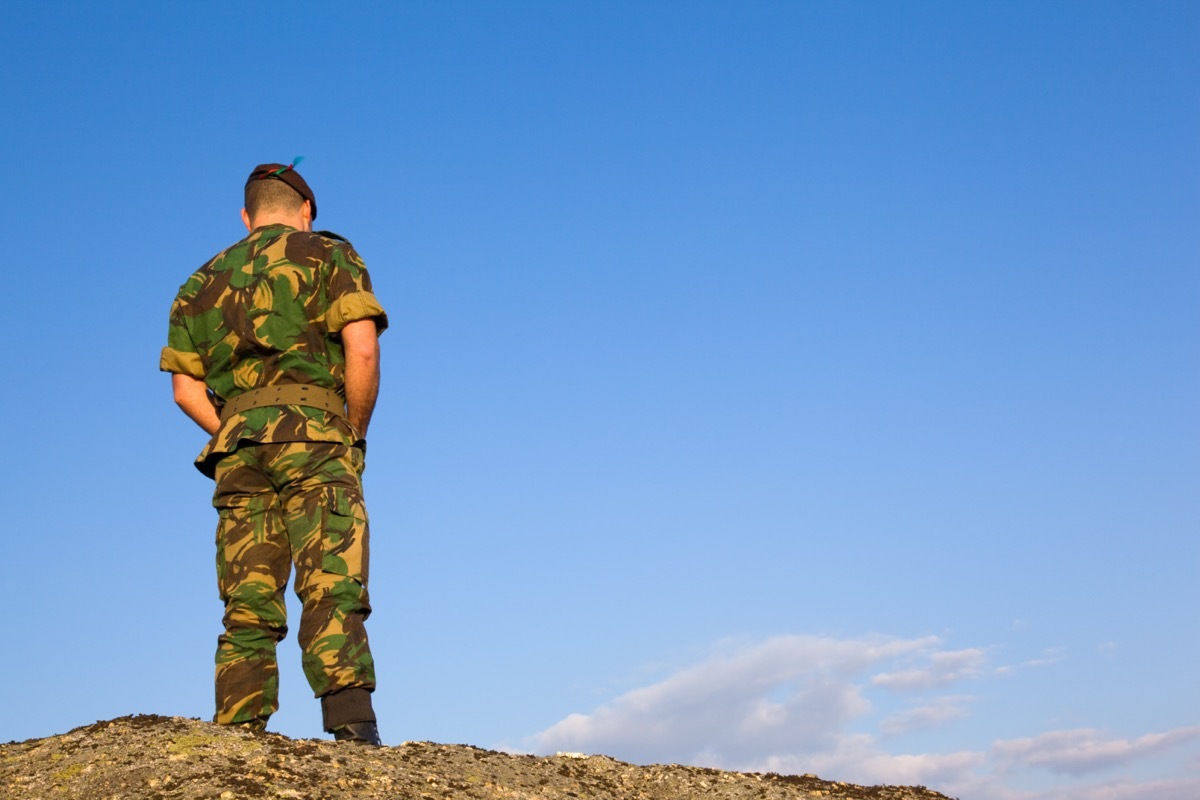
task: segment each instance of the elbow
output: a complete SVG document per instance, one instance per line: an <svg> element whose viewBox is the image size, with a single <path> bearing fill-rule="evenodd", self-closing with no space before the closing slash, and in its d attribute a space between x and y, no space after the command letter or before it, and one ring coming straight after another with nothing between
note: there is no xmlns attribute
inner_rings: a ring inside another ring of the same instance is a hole
<svg viewBox="0 0 1200 800"><path fill-rule="evenodd" d="M339 332L347 364L365 365L378 364L380 350L376 322L372 319L363 319L349 323Z"/></svg>
<svg viewBox="0 0 1200 800"><path fill-rule="evenodd" d="M360 343L352 347L346 347L345 356L348 364L352 363L358 367L370 369L378 368L380 357L380 349L378 340Z"/></svg>
<svg viewBox="0 0 1200 800"><path fill-rule="evenodd" d="M191 417L196 409L210 404L206 384L202 381L185 375L175 374L172 380L172 394L175 404Z"/></svg>

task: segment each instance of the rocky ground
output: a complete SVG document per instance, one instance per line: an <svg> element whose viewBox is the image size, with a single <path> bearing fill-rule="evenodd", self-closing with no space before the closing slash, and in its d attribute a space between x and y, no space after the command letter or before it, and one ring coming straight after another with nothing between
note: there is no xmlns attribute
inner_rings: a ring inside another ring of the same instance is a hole
<svg viewBox="0 0 1200 800"><path fill-rule="evenodd" d="M812 775L792 776L735 773L687 766L635 766L602 756L560 755L551 757L505 754L467 746L412 742L382 749L322 740L297 740L182 718L141 715L100 722L49 738L0 745L0 799L5 800L274 800L281 797L299 800L438 800L463 797L478 800L681 800L700 797L720 800L932 800L946 796L920 787L861 786L824 781Z"/></svg>

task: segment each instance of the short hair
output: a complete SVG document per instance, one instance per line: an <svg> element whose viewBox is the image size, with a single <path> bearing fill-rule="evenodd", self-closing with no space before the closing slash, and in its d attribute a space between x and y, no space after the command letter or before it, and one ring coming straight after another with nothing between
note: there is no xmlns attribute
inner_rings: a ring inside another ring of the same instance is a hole
<svg viewBox="0 0 1200 800"><path fill-rule="evenodd" d="M253 180L246 184L244 195L244 206L249 216L253 219L264 211L275 211L298 212L306 198L282 180L269 178L267 179Z"/></svg>

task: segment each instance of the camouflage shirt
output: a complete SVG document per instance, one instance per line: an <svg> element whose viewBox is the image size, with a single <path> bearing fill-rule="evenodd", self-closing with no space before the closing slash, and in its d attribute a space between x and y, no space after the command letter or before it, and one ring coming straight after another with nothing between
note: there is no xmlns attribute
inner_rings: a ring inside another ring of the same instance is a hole
<svg viewBox="0 0 1200 800"><path fill-rule="evenodd" d="M388 326L386 314L374 295L365 265L348 242L332 234L303 232L282 224L257 228L244 239L217 255L184 282L171 308L168 342L161 352L160 369L205 381L218 405L250 389L283 384L310 384L333 390L344 396L345 360L339 332L348 323L373 317L380 333ZM353 444L358 437L345 418L305 405L253 408L226 418L196 460L197 468L211 477L216 461L235 450L240 442L332 441Z"/></svg>

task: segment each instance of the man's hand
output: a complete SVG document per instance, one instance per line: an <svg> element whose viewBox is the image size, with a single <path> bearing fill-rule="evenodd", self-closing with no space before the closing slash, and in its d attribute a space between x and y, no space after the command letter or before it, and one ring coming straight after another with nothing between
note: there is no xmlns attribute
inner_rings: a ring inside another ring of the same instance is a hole
<svg viewBox="0 0 1200 800"><path fill-rule="evenodd" d="M380 351L375 319L369 318L346 324L340 332L346 360L345 392L348 418L360 437L365 439L378 394L380 375Z"/></svg>
<svg viewBox="0 0 1200 800"><path fill-rule="evenodd" d="M172 373L172 384L175 402L183 412L211 436L216 432L220 424L220 419L208 396L206 384L186 374Z"/></svg>

